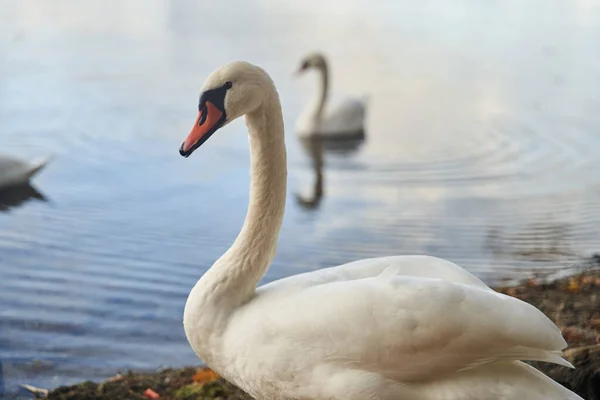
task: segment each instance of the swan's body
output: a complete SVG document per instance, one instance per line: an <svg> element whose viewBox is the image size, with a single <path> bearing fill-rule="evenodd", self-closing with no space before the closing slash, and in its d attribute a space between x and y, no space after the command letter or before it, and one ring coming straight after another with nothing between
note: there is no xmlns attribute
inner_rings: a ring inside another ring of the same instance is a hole
<svg viewBox="0 0 600 400"><path fill-rule="evenodd" d="M329 75L327 63L323 55L317 53L306 56L303 60L299 72L314 68L319 72L319 89L313 101L309 103L297 121L296 130L300 137L318 136L331 140L355 139L364 137L364 123L366 112L366 98L347 98L332 104L329 100Z"/></svg>
<svg viewBox="0 0 600 400"><path fill-rule="evenodd" d="M286 192L286 158L281 107L273 82L262 69L244 62L234 62L212 73L205 83L200 100L198 120L179 151L187 157L217 130L241 115L246 115L251 153L250 202L245 222L234 244L200 279L190 293L184 310L184 324L186 335L193 349L207 365L258 399L431 400L496 400L501 399L572 400L581 398L520 360L540 360L570 366L560 355L566 344L558 328L536 308L522 301L493 291L477 278L451 262L428 256L399 256L368 259L290 277L256 288L274 256L284 211Z"/></svg>
<svg viewBox="0 0 600 400"><path fill-rule="evenodd" d="M13 186L17 186L27 184L31 178L47 165L49 159L40 160L29 163L14 157L8 155L0 154L0 189Z"/></svg>

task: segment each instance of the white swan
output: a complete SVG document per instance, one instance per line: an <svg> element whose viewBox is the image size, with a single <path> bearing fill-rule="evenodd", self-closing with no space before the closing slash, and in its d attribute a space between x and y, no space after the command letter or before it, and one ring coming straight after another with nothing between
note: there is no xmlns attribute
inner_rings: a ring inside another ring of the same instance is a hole
<svg viewBox="0 0 600 400"><path fill-rule="evenodd" d="M484 400L498 399L561 400L581 398L520 360L539 360L570 366L560 355L566 344L558 328L536 308L522 301L493 291L477 278L451 262L428 256L398 256L366 259L335 267L296 275L256 288L275 255L285 205L287 172L282 112L277 91L270 77L261 68L245 62L234 62L218 69L209 76L203 86L196 122L179 150L186 158L219 129L245 114L251 153L251 174L249 206L244 224L234 243L199 280L190 292L184 311L184 329L191 347L206 364L257 399L353 399Z"/></svg>
<svg viewBox="0 0 600 400"><path fill-rule="evenodd" d="M336 105L327 105L329 92L329 76L328 67L325 57L319 53L311 53L303 58L298 73L302 73L310 69L315 69L319 71L320 83L320 88L312 102L308 104L298 120L296 125L297 133L300 137L315 136L320 136L326 139L336 140L364 138L364 123L366 111L366 99L348 98Z"/></svg>
<svg viewBox="0 0 600 400"><path fill-rule="evenodd" d="M9 155L0 154L0 189L20 185L27 184L31 178L47 165L50 160L49 158L39 160L29 163Z"/></svg>

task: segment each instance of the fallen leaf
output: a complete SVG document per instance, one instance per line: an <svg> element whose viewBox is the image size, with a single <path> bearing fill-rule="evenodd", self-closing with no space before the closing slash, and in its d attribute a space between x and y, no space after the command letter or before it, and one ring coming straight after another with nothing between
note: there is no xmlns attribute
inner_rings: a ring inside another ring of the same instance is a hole
<svg viewBox="0 0 600 400"><path fill-rule="evenodd" d="M198 370L196 374L192 377L193 382L198 383L203 383L216 380L219 379L219 375L215 373L215 372L208 368L203 368L199 370Z"/></svg>
<svg viewBox="0 0 600 400"><path fill-rule="evenodd" d="M581 279L582 286L583 285L594 285L596 280L596 278L592 276L583 276Z"/></svg>
<svg viewBox="0 0 600 400"><path fill-rule="evenodd" d="M590 319L589 325L592 327L596 328L600 328L600 318L596 318L591 320Z"/></svg>
<svg viewBox="0 0 600 400"><path fill-rule="evenodd" d="M567 291L571 293L577 293L580 291L580 287L579 282L573 277L569 279L568 288L567 286Z"/></svg>
<svg viewBox="0 0 600 400"><path fill-rule="evenodd" d="M574 344L579 346L584 344L587 345L596 343L597 339L595 332L587 329L583 329L576 327L565 327L560 330L564 338L570 346Z"/></svg>
<svg viewBox="0 0 600 400"><path fill-rule="evenodd" d="M160 395L156 392L153 390L149 388L148 387L144 393L144 396L149 399L159 399L160 397Z"/></svg>
<svg viewBox="0 0 600 400"><path fill-rule="evenodd" d="M536 286L536 282L535 282L534 278L529 278L526 282L526 286L531 287L529 288L534 287Z"/></svg>

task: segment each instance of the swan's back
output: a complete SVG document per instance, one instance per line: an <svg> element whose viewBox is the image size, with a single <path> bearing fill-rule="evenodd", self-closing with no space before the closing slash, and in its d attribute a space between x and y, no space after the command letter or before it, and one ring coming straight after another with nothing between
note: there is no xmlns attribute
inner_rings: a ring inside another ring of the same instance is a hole
<svg viewBox="0 0 600 400"><path fill-rule="evenodd" d="M424 255L407 255L403 256L392 256L363 259L337 266L295 275L272 282L260 287L258 291L269 290L282 290L294 288L302 288L330 282L363 279L378 276L387 273L418 278L437 278L472 286L482 289L492 291L487 285L474 275L452 262L436 257Z"/></svg>

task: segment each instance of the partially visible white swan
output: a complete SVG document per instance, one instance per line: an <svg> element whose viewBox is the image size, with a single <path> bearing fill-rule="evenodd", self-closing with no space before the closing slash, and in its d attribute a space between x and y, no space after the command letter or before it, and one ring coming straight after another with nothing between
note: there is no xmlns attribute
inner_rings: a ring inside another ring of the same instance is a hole
<svg viewBox="0 0 600 400"><path fill-rule="evenodd" d="M202 88L197 119L179 151L187 158L220 128L245 114L251 154L251 173L249 203L246 219L234 243L195 284L186 302L183 321L187 339L196 353L207 365L257 399L422 400L574 400L580 397L520 360L536 360L571 366L560 355L566 344L558 328L536 308L522 301L493 291L475 276L449 261L428 256L397 256L366 259L339 266L301 274L256 287L274 258L285 207L287 175L283 117L278 93L268 74L260 68L245 62L235 62L217 69L207 79Z"/></svg>
<svg viewBox="0 0 600 400"><path fill-rule="evenodd" d="M30 163L6 154L0 154L0 189L13 186L27 184L31 178L47 165L51 158L40 159Z"/></svg>
<svg viewBox="0 0 600 400"><path fill-rule="evenodd" d="M319 53L311 53L303 58L298 73L302 73L310 69L316 69L319 73L319 89L314 98L307 106L297 122L296 129L299 137L316 136L321 136L327 139L335 140L364 137L365 128L364 123L366 112L366 98L348 98L338 104L328 104L329 92L329 74L328 67L325 57Z"/></svg>

